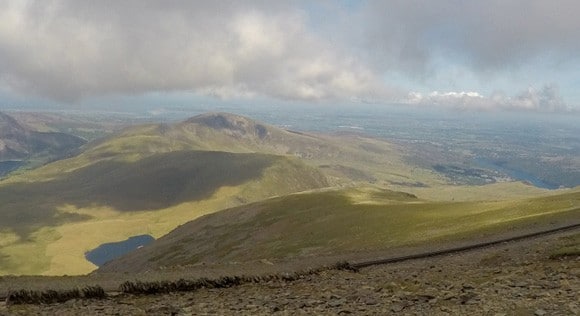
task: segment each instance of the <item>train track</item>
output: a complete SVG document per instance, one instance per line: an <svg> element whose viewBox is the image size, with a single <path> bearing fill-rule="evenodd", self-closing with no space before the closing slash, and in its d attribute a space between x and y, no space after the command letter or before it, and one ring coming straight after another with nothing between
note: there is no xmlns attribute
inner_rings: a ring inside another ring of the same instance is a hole
<svg viewBox="0 0 580 316"><path fill-rule="evenodd" d="M532 238L580 228L580 223L576 223L559 227L516 236L507 238L499 239L492 241L457 247L434 251L425 252L416 254L386 258L363 261L351 263L351 266L358 269L367 267L411 260L428 258L438 256L451 254L484 248L500 244Z"/></svg>

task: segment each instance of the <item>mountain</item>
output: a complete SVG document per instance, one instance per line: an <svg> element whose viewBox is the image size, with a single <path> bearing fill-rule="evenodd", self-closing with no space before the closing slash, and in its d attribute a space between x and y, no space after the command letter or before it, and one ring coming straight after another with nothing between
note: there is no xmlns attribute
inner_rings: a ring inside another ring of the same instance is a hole
<svg viewBox="0 0 580 316"><path fill-rule="evenodd" d="M122 241L134 236L147 235L159 239L180 225L218 211L271 198L285 200L285 195L331 187L352 188L371 184L380 187L399 188L404 191L430 189L433 196L457 196L456 191L440 189L446 180L432 171L408 164L403 147L377 139L356 134L329 135L290 131L229 113L207 113L173 124L148 124L133 126L84 145L76 156L53 162L32 170L12 175L0 181L0 274L21 274L70 275L87 273L97 268L83 257L88 252L102 244ZM297 197L313 197L304 201L325 205L325 196L321 193L306 193ZM224 227L230 227L233 219L219 216ZM13 131L27 130L7 119ZM292 196L287 207L302 204ZM490 190L487 195L495 197L498 190ZM379 195L371 199L385 200ZM424 203L413 200L411 204ZM279 211L286 209L282 203Z"/></svg>
<svg viewBox="0 0 580 316"><path fill-rule="evenodd" d="M15 160L23 161L38 160L42 163L66 157L72 154L81 146L87 142L84 139L64 133L54 132L38 132L25 127L10 115L0 112L0 162ZM0 175L2 174L0 169Z"/></svg>
<svg viewBox="0 0 580 316"><path fill-rule="evenodd" d="M203 263L253 262L264 258L268 260L298 259L302 257L344 255L371 255L380 251L396 254L406 247L419 247L434 249L442 245L473 241L561 224L580 223L580 190L541 198L496 202L458 202L437 203L421 200L410 194L374 188L359 188L302 193L285 196L238 207L204 216L181 226L151 244L104 265L97 272L140 272L174 268Z"/></svg>
<svg viewBox="0 0 580 316"><path fill-rule="evenodd" d="M270 137L278 134L301 137L307 137L266 126L238 116L219 114L214 117L226 117L226 123L207 120L213 115L203 115L174 125L154 124L131 127L117 134L86 145L83 152L71 158L54 162L33 170L11 176L0 182L0 273L31 274L80 274L89 272L96 267L85 260L84 253L104 243L124 240L132 236L146 234L159 238L179 225L203 215L234 206L292 193L326 187L332 184L319 169L306 163L295 155L280 155L274 150L265 150L279 146L282 139L275 143Z"/></svg>
<svg viewBox="0 0 580 316"><path fill-rule="evenodd" d="M258 153L299 157L303 162L324 172L332 185L341 185L359 181L381 185L399 184L405 186L418 186L440 185L445 180L432 171L409 165L406 161L401 147L381 140L354 134L332 135L299 132L286 130L251 120L245 117L226 113L210 113L200 115L176 124L148 124L128 128L114 135L88 145L85 151L73 160L67 161L42 170L43 176L49 176L83 167L96 161L109 159L134 161L158 153L185 150L218 151L237 153Z"/></svg>

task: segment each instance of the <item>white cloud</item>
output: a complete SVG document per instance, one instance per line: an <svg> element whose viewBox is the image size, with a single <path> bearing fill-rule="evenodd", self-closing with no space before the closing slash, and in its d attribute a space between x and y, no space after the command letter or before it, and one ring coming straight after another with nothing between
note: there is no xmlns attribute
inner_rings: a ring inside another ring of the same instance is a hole
<svg viewBox="0 0 580 316"><path fill-rule="evenodd" d="M33 2L5 1L0 4L0 81L23 94L35 94L61 100L73 101L86 97L113 94L136 94L154 91L190 91L222 97L250 97L258 95L289 99L313 100L358 97L373 94L387 96L388 91L373 72L362 62L351 57L307 29L303 12L291 6L259 2L246 2L242 5L236 2L174 1L161 2L153 1L80 1L55 0Z"/></svg>
<svg viewBox="0 0 580 316"><path fill-rule="evenodd" d="M514 98L510 99L508 103L515 107L530 110L535 110L545 112L550 112L569 111L573 109L566 104L560 95L557 87L553 85L547 85L539 89L529 88Z"/></svg>
<svg viewBox="0 0 580 316"><path fill-rule="evenodd" d="M575 14L580 7L575 0L547 1L540 0L486 1L363 1L355 8L346 9L337 2L321 2L316 5L303 1L165 0L88 1L76 0L0 0L0 91L73 103L87 97L113 95L137 95L158 92L191 92L225 99L266 97L293 100L354 100L363 102L388 103L400 100L412 104L434 104L467 109L525 109L541 111L560 111L568 108L553 86L517 94L484 96L472 91L495 89L486 78L500 78L500 90L510 89L517 80L506 77L519 65L530 62L526 69L535 69L535 61L544 60L546 69L565 59L564 69L569 75L580 62L577 52L580 48L580 23ZM560 82L558 68L546 77L542 74L532 81L523 74L519 77L532 82L556 82L570 95L570 84ZM395 86L399 83L414 90L439 90L435 93L425 95L403 92ZM462 72L448 72L454 67ZM390 83L386 78L397 78Z"/></svg>
<svg viewBox="0 0 580 316"><path fill-rule="evenodd" d="M464 110L517 110L547 112L562 112L571 111L573 108L567 105L559 94L557 87L553 85L546 85L539 89L529 88L525 91L518 94L516 96L510 97L498 92L488 96L484 96L477 92L446 92L434 91L428 94L424 95L418 92L412 92L401 102L409 105L432 106Z"/></svg>

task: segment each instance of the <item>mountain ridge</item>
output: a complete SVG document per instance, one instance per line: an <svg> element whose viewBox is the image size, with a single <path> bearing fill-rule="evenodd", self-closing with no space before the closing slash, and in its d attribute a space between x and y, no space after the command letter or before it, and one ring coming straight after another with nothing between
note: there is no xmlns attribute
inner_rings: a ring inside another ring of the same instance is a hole
<svg viewBox="0 0 580 316"><path fill-rule="evenodd" d="M68 134L57 132L38 132L25 127L14 118L6 113L0 112L0 161L13 160L20 160L41 159L45 163L54 160L63 158L75 153L78 148L87 142L82 138Z"/></svg>
<svg viewBox="0 0 580 316"><path fill-rule="evenodd" d="M160 237L178 225L204 214L270 197L330 186L327 178L321 171L292 155L282 155L254 150L254 134L242 145L229 151L227 144L237 140L223 126L211 127L190 121L173 124L150 124L131 127L105 139L87 144L79 154L68 159L56 161L36 169L13 175L0 182L0 273L57 273L75 274L90 272L94 267L84 259L84 253L102 243L123 240L134 235L145 234ZM33 265L28 259L32 253L37 258ZM214 138L227 143L214 145ZM55 250L67 249L66 254ZM234 127L237 134L241 131Z"/></svg>
<svg viewBox="0 0 580 316"><path fill-rule="evenodd" d="M84 253L104 243L125 240L131 236L148 234L158 239L178 226L204 215L262 200L307 191L302 197L312 197L308 201L324 204L324 199L312 199L321 188L352 188L371 185L383 188L387 187L403 191L420 188L432 188L440 196L445 180L432 171L408 164L400 146L362 135L328 135L316 133L290 131L237 115L225 113L205 113L177 123L143 124L126 128L112 135L86 144L77 155L8 177L0 181L0 274L85 274L96 268L84 258ZM338 208L372 207L373 203L403 203L392 200L393 194L372 194L362 192L355 205L341 198L332 198ZM403 207L423 202L414 200ZM357 218L347 218L345 223L352 222Z"/></svg>
<svg viewBox="0 0 580 316"><path fill-rule="evenodd" d="M462 202L434 203L418 199L411 194L375 188L356 188L358 189L326 190L287 195L233 208L204 216L182 225L151 244L110 262L98 269L96 273L182 269L190 265L223 264L230 262L246 263L264 259L272 262L305 259L309 257L342 256L347 257L389 251L393 252L406 247L424 247L430 249L439 245L454 244L471 240L485 240L491 236L502 235L559 224L580 223L580 188L552 196L504 202Z"/></svg>

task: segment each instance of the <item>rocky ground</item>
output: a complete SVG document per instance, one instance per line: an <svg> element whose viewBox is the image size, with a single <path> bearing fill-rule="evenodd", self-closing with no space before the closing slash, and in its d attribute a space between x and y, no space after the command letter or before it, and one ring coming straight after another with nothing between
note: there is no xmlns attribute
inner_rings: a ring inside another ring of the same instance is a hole
<svg viewBox="0 0 580 316"><path fill-rule="evenodd" d="M193 292L180 293L152 296L113 296L106 300L72 300L62 304L0 306L0 315L240 315L386 315L390 314L419 315L580 315L580 257L576 255L562 258L549 258L561 249L577 242L580 234L576 231L516 242L458 254L365 268L357 272L331 270L290 282L274 281L261 284L250 284L224 289L204 289Z"/></svg>

